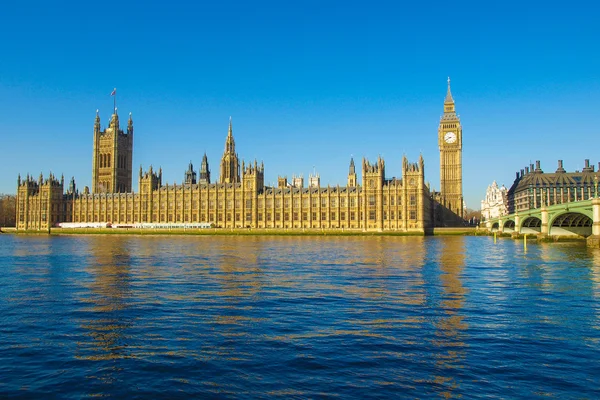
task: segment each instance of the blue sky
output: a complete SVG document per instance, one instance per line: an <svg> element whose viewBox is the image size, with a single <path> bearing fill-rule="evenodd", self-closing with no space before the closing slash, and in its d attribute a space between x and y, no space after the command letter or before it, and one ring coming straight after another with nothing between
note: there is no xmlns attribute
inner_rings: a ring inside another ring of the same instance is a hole
<svg viewBox="0 0 600 400"><path fill-rule="evenodd" d="M446 77L451 76L453 94L463 127L463 188L468 207L476 209L493 179L510 187L517 170L539 159L545 171L555 171L558 158L564 160L566 170L581 168L586 157L597 165L600 158L595 144L599 134L600 86L600 31L597 27L598 6L593 2L570 2L567 8L553 7L549 2L355 2L343 1L97 2L14 2L4 4L0 19L0 193L15 193L17 174L64 173L66 180L74 175L79 187L91 184L92 132L95 110L99 109L103 127L107 124L112 110L111 88L117 87L117 104L122 121L131 110L135 123L134 169L163 166L163 181L180 183L190 159L197 168L206 150L214 181L217 177L230 115L238 153L242 159L264 161L266 183L276 182L278 175L320 173L322 184L345 185L350 157L375 159L380 154L386 159L386 177L399 176L403 153L413 162L423 153L427 180L439 190L439 158L437 130L446 91Z"/></svg>

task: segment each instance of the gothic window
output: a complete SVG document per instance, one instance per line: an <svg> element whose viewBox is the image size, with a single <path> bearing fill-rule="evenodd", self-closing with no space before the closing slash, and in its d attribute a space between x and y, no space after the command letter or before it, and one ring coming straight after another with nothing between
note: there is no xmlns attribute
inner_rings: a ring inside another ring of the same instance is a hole
<svg viewBox="0 0 600 400"><path fill-rule="evenodd" d="M376 213L373 209L372 211L369 211L369 220L375 220L376 218Z"/></svg>
<svg viewBox="0 0 600 400"><path fill-rule="evenodd" d="M375 206L375 197L374 195L370 195L369 198L369 206Z"/></svg>

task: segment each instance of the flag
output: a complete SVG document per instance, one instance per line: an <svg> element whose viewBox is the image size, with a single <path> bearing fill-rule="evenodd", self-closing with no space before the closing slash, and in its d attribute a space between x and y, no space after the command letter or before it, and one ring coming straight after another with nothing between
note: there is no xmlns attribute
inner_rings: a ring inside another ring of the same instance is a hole
<svg viewBox="0 0 600 400"><path fill-rule="evenodd" d="M116 94L116 88L114 88L110 95L113 96L117 95Z"/></svg>

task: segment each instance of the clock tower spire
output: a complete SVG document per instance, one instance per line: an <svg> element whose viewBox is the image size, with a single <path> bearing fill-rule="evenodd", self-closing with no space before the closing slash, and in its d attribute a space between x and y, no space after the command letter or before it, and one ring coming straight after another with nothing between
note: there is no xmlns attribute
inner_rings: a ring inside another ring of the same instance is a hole
<svg viewBox="0 0 600 400"><path fill-rule="evenodd" d="M462 219L463 215L462 169L462 128L459 117L456 113L454 100L451 93L450 82L449 77L446 97L444 101L444 112L441 117L438 129L438 141L440 153L440 201L445 208L453 214Z"/></svg>

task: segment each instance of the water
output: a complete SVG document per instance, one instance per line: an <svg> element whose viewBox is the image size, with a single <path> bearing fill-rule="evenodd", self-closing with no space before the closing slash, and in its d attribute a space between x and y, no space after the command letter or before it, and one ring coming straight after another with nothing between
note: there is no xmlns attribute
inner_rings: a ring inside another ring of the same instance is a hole
<svg viewBox="0 0 600 400"><path fill-rule="evenodd" d="M67 398L105 397L112 398L453 398L599 398L600 392L600 252L575 244L532 244L524 251L520 242L479 237L160 237L104 236L61 237L0 235L0 397Z"/></svg>

